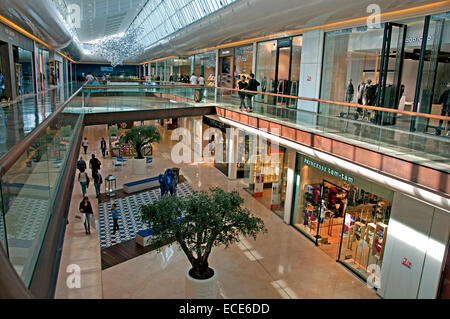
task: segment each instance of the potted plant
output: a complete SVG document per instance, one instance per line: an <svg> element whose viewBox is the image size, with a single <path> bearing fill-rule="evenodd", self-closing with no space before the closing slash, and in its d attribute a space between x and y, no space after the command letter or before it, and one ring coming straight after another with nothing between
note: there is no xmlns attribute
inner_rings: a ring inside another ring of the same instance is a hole
<svg viewBox="0 0 450 319"><path fill-rule="evenodd" d="M133 147L136 152L136 156L134 162L133 162L135 174L146 174L145 164L145 160L142 151L143 147L150 144L154 142L159 142L161 138L160 134L157 128L153 126L134 126L126 133L124 139L125 143L130 143Z"/></svg>
<svg viewBox="0 0 450 319"><path fill-rule="evenodd" d="M252 215L248 209L242 207L243 200L237 191L227 192L219 188L211 188L209 192L203 191L198 192L186 198L171 196L164 196L158 201L140 208L142 220L148 223L149 227L153 229L152 242L156 247L161 247L170 240L176 241L189 260L192 267L186 274L186 298L218 298L217 272L210 267L208 261L212 248L216 246L228 246L239 241L240 236L249 236L255 239L258 233L267 231L262 220Z"/></svg>

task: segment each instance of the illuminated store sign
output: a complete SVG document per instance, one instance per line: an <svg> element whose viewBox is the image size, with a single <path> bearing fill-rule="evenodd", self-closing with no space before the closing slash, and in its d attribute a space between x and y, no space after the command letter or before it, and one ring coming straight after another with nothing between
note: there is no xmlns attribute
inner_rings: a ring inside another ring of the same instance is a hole
<svg viewBox="0 0 450 319"><path fill-rule="evenodd" d="M313 167L326 173L330 175L341 179L347 182L352 184L353 182L353 178L349 176L348 176L344 173L336 170L332 168L318 163L305 157L304 159L304 163L309 166Z"/></svg>

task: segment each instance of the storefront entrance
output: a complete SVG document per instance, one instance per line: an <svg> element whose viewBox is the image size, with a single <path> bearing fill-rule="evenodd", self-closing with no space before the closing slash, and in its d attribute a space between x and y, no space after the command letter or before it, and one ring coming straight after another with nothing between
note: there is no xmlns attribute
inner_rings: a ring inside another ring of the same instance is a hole
<svg viewBox="0 0 450 319"><path fill-rule="evenodd" d="M393 192L363 179L346 173L303 155L297 154L296 170L294 178L295 185L291 224L309 238L328 255L335 260L341 262L358 275L365 279L378 267L381 269L385 242L393 197ZM376 276L375 281L380 280Z"/></svg>
<svg viewBox="0 0 450 319"><path fill-rule="evenodd" d="M300 73L300 65L302 42L302 36L290 38L284 38L272 41L258 43L256 79L261 83L261 91L285 95L298 95L298 84ZM282 97L266 96L258 96L257 101L280 106L285 106L291 108L296 108L296 100Z"/></svg>

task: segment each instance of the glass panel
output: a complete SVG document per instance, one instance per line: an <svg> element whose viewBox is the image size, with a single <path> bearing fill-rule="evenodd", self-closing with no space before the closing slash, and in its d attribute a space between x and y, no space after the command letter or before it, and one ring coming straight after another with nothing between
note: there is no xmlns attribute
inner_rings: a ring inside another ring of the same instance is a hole
<svg viewBox="0 0 450 319"><path fill-rule="evenodd" d="M67 155L73 141L73 131L79 119L79 115L62 113L51 124L8 171L3 177L1 185L1 191L5 216L5 225L8 243L8 249L11 262L26 285L29 285L33 275L34 269L54 204L54 199L67 159ZM76 99L72 102L76 104L80 101Z"/></svg>
<svg viewBox="0 0 450 319"><path fill-rule="evenodd" d="M235 48L235 57L234 61L235 65L235 74L234 78L236 84L243 74L247 79L250 77L250 73L252 73L253 51L253 45L248 46Z"/></svg>
<svg viewBox="0 0 450 319"><path fill-rule="evenodd" d="M276 67L277 45L277 40L271 41L258 43L257 52L256 69L255 76L257 80L261 83L261 91L275 93L276 91L275 73ZM255 100L267 103L269 102L269 100L273 101L273 97L257 95Z"/></svg>
<svg viewBox="0 0 450 319"><path fill-rule="evenodd" d="M33 55L31 51L25 50L21 48L15 48L14 52L14 56L16 76L16 85L17 89L16 91L18 95L33 93L34 92L33 69Z"/></svg>
<svg viewBox="0 0 450 319"><path fill-rule="evenodd" d="M300 69L301 61L302 47L303 37L299 36L293 38L292 43L292 55L291 70L290 89L288 95L299 96L299 91ZM295 108L297 104L297 100L291 99L288 104Z"/></svg>
<svg viewBox="0 0 450 319"><path fill-rule="evenodd" d="M425 54L422 76L422 80L420 84L420 93L418 103L418 112L436 115L443 115L450 116L450 64L448 60L448 52L450 52L450 27L449 18L450 14L444 14L431 17ZM415 130L438 135L446 135L449 129L448 123L444 123L444 121L440 120L417 118L415 121ZM418 53L416 49L416 55L420 53L420 48Z"/></svg>

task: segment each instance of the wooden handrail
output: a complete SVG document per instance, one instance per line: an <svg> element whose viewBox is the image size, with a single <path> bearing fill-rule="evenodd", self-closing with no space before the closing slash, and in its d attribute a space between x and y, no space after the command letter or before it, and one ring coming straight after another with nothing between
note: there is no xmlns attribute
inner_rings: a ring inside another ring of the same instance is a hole
<svg viewBox="0 0 450 319"><path fill-rule="evenodd" d="M159 88L163 89L174 88L207 89L214 89L248 93L252 93L256 95L264 95L271 96L315 102L316 102L356 108L386 112L405 115L446 121L450 121L450 117L448 116L435 115L422 113L409 111L405 111L388 108L364 105L353 103L335 101L304 97L287 95L274 93L255 91L209 86L204 86L188 84L184 83L183 85L112 85L85 85L85 89L142 89ZM179 82L166 82L164 83L181 83ZM163 81L151 81L154 82L165 82ZM138 81L144 81L143 79Z"/></svg>
<svg viewBox="0 0 450 319"><path fill-rule="evenodd" d="M11 148L0 160L0 178L2 178L6 173L17 161L22 155L31 145L47 128L56 118L63 110L72 100L83 88L83 85L53 112L49 116L27 135L18 143Z"/></svg>

